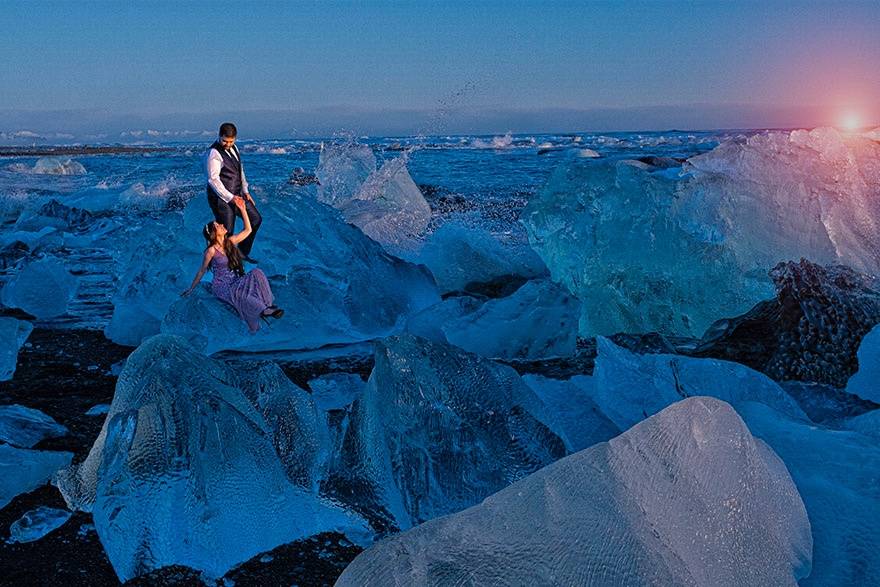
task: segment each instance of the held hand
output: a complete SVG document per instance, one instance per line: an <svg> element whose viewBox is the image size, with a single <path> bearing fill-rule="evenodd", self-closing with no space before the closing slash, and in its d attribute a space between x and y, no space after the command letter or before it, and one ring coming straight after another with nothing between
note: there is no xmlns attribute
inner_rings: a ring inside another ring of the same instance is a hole
<svg viewBox="0 0 880 587"><path fill-rule="evenodd" d="M234 204L239 210L244 211L246 205L244 200L241 196L237 196L233 198L233 202Z"/></svg>

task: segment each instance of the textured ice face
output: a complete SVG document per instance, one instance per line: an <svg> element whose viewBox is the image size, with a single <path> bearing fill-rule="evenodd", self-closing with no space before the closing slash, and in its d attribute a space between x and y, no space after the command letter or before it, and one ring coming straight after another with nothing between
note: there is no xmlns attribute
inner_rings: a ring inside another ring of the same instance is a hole
<svg viewBox="0 0 880 587"><path fill-rule="evenodd" d="M880 573L880 489L875 475L880 468L880 444L875 437L817 426L807 419L789 396L768 378L743 366L722 361L661 355L636 355L600 338L593 387L583 387L607 417L621 427L626 427L685 397L693 395L711 395L730 402L741 415L754 435L767 443L781 458L795 482L809 514L814 542L813 570L809 578L801 581L801 585L862 585ZM870 412L850 427L859 427L867 422Z"/></svg>
<svg viewBox="0 0 880 587"><path fill-rule="evenodd" d="M53 474L60 469L69 465L73 457L71 452L56 452L32 450L17 448L4 443L0 443L0 510L4 507L16 496L33 490L49 481Z"/></svg>
<svg viewBox="0 0 880 587"><path fill-rule="evenodd" d="M562 287L545 278L525 283L509 296L484 301L468 296L454 296L430 307L408 319L406 327L408 332L434 341L453 344L465 350L490 358L535 360L545 358L571 356L576 350L577 326L580 303Z"/></svg>
<svg viewBox="0 0 880 587"><path fill-rule="evenodd" d="M409 335L388 338L377 344L374 370L361 397L355 402L339 460L330 477L339 499L345 500L345 487L358 487L362 501L352 505L387 524L402 528L473 505L499 489L565 455L564 442L550 429L543 404L511 368L502 366L447 345L434 343Z"/></svg>
<svg viewBox="0 0 880 587"><path fill-rule="evenodd" d="M8 542L13 543L20 543L36 541L63 525L72 515L71 511L41 506L38 508L27 512L10 526L10 536Z"/></svg>
<svg viewBox="0 0 880 587"><path fill-rule="evenodd" d="M434 276L439 288L443 292L468 291L471 284L483 284L506 277L513 276L525 278L534 278L546 273L546 268L540 258L530 249L521 250L503 246L486 231L469 227L453 222L449 222L440 227L427 238L417 258L418 262L423 263L429 268Z"/></svg>
<svg viewBox="0 0 880 587"><path fill-rule="evenodd" d="M731 407L713 398L695 398L680 401L614 439L565 458L494 494L476 507L429 522L374 546L353 560L336 585L418 584L422 585L481 584L552 585L792 585L809 573L812 545L809 522L800 498L783 464L767 446L755 439Z"/></svg>
<svg viewBox="0 0 880 587"><path fill-rule="evenodd" d="M82 164L70 158L52 157L45 157L37 160L34 166L29 172L37 174L62 175L82 175L88 173Z"/></svg>
<svg viewBox="0 0 880 587"><path fill-rule="evenodd" d="M76 279L59 259L48 257L43 259L29 263L4 286L0 294L3 304L10 307L20 308L39 319L47 319L66 314L69 303L75 295L78 284Z"/></svg>
<svg viewBox="0 0 880 587"><path fill-rule="evenodd" d="M653 331L698 336L717 318L741 314L773 293L767 273L777 262L805 257L820 264L841 263L875 275L880 267L880 246L876 237L880 224L880 172L873 163L880 154L880 145L860 136L842 136L832 129L759 134L742 141L727 141L711 152L689 159L681 177L635 162L575 160L558 170L540 195L532 199L521 216L533 246L550 269L551 275L583 300L582 335Z"/></svg>
<svg viewBox="0 0 880 587"><path fill-rule="evenodd" d="M809 577L799 583L803 586L828 586L859 587L873 582L880 572L880 485L877 481L877 473L880 469L880 438L843 430L834 430L788 419L768 407L758 403L741 404L738 410L755 436L767 442L785 463L805 504L811 523L814 543L813 570Z"/></svg>
<svg viewBox="0 0 880 587"><path fill-rule="evenodd" d="M34 327L28 322L9 317L0 317L0 381L8 380L12 378L16 369L18 352L27 339Z"/></svg>
<svg viewBox="0 0 880 587"><path fill-rule="evenodd" d="M57 483L69 505L92 510L97 532L118 575L123 581L162 566L180 564L202 571L208 577L222 576L230 567L272 547L323 531L360 532L361 523L308 490L320 440L314 437L314 407L298 395L292 384L282 382L277 368L265 367L255 374L242 367L235 369L201 355L179 337L160 335L145 341L129 358L120 376L113 402L101 433L84 464L59 476ZM242 388L252 394L258 405L250 404ZM287 465L281 458L302 459ZM287 476L293 472L297 485Z"/></svg>
<svg viewBox="0 0 880 587"><path fill-rule="evenodd" d="M373 240L388 245L402 245L408 240L419 235L423 232L431 218L431 208L412 179L406 167L407 159L405 154L384 162L377 171L375 157L370 147L355 143L326 146L321 152L316 173L319 180L318 199L340 210L346 221L358 227Z"/></svg>
<svg viewBox="0 0 880 587"><path fill-rule="evenodd" d="M622 430L609 419L592 399L595 394L595 380L589 376L579 375L566 380L559 380L532 374L522 376L523 380L545 404L562 431L570 452L576 452L617 436Z"/></svg>
<svg viewBox="0 0 880 587"><path fill-rule="evenodd" d="M597 342L598 356L595 363L592 399L609 419L623 431L674 402L693 396L711 396L725 401L736 407L745 402L755 401L763 403L794 419L808 420L798 404L767 376L736 363L711 359L696 359L674 355L652 354L639 355L616 345L605 337L598 337Z"/></svg>
<svg viewBox="0 0 880 587"><path fill-rule="evenodd" d="M38 410L19 405L0 406L0 441L22 448L31 448L45 438L53 438L63 436L68 433L67 428L61 425L49 416Z"/></svg>
<svg viewBox="0 0 880 587"><path fill-rule="evenodd" d="M880 326L875 326L863 339L858 350L858 371L847 381L847 391L865 399L880 403Z"/></svg>
<svg viewBox="0 0 880 587"><path fill-rule="evenodd" d="M260 205L266 221L260 231L254 254L260 258L260 267L269 278L277 306L285 308L285 318L251 336L232 308L213 298L206 288L182 300L178 294L187 288L204 252L199 235L207 213L203 198L193 199L182 215L172 213L160 225L135 235L126 270L115 296L113 318L105 333L117 343L138 344L144 336L162 332L184 336L210 353L222 349L264 350L271 349L301 349L368 339L389 334L402 325L406 316L440 300L430 274L423 268L388 255L381 246L363 235L358 229L341 221L336 211L306 195L283 193Z"/></svg>

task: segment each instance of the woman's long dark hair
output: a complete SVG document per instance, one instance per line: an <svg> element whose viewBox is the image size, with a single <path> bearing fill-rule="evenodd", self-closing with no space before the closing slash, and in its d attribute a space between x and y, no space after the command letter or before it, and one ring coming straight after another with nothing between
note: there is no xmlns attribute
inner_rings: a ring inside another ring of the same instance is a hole
<svg viewBox="0 0 880 587"><path fill-rule="evenodd" d="M224 253L228 260L228 266L234 273L240 276L244 276L243 258L237 246L227 237L224 239L223 246ZM216 244L216 230L213 222L208 222L203 229L203 236L207 242L207 249Z"/></svg>

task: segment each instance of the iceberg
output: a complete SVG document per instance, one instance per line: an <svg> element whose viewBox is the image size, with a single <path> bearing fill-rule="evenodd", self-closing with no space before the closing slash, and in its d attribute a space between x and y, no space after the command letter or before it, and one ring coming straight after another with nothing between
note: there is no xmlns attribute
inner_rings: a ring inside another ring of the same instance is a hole
<svg viewBox="0 0 880 587"><path fill-rule="evenodd" d="M65 436L68 432L67 428L59 424L51 417L38 410L15 404L15 405L0 406L0 441L22 448L31 448L45 438L53 438Z"/></svg>
<svg viewBox="0 0 880 587"><path fill-rule="evenodd" d="M809 421L783 390L766 377L743 366L722 361L659 355L635 355L600 338L593 385L595 389L592 398L608 418L621 427L637 422L684 397L695 395L711 395L731 402L755 436L766 442L783 461L796 485L809 515L814 544L812 573L799 584L858 586L880 573L880 488L876 481L876 471L880 470L880 443L866 435L818 426Z"/></svg>
<svg viewBox="0 0 880 587"><path fill-rule="evenodd" d="M849 380L846 387L847 391L867 400L880 404L880 326L875 326L862 340L858 350L858 370Z"/></svg>
<svg viewBox="0 0 880 587"><path fill-rule="evenodd" d="M554 277L583 302L580 326L581 336L657 331L666 334L700 336L718 317L740 315L774 293L767 272L779 262L804 258L823 265L843 264L866 274L880 274L880 195L880 172L873 163L880 155L880 144L858 135L842 135L833 129L823 128L811 131L769 132L726 141L711 151L688 159L681 172L672 174L635 161L572 158L554 173L544 190L531 200L521 215L531 243Z"/></svg>
<svg viewBox="0 0 880 587"><path fill-rule="evenodd" d="M196 197L181 214L168 211L169 220L158 229L152 230L133 241L114 300L113 316L104 334L118 344L137 345L146 337L161 332L183 336L209 353L224 350L297 350L366 340L390 334L402 328L407 317L440 300L428 270L392 256L354 227L343 223L336 211L307 195L284 193L261 206L264 217L273 219L262 226L254 254L261 258L260 267L269 279L278 305L287 311L283 319L251 336L233 309L214 298L205 287L183 299L178 294L188 287L202 256L201 227L208 219L203 201Z"/></svg>
<svg viewBox="0 0 880 587"><path fill-rule="evenodd" d="M541 399L560 427L569 452L577 452L601 442L607 441L621 433L621 429L608 419L592 398L595 392L594 380L591 376L577 375L565 380L554 379L535 374L522 375L523 382Z"/></svg>
<svg viewBox="0 0 880 587"><path fill-rule="evenodd" d="M431 271L441 292L470 292L479 284L486 284L504 278L519 278L530 279L545 275L547 270L540 258L530 249L506 247L486 231L465 226L457 222L447 222L432 233L426 240L416 259L420 263L425 264Z"/></svg>
<svg viewBox="0 0 880 587"><path fill-rule="evenodd" d="M38 540L60 527L70 519L72 511L41 506L36 509L27 512L10 526L10 537L7 543L24 543Z"/></svg>
<svg viewBox="0 0 880 587"><path fill-rule="evenodd" d="M13 378L17 364L18 352L24 344L34 328L30 322L19 320L9 317L0 317L0 381L5 381Z"/></svg>
<svg viewBox="0 0 880 587"><path fill-rule="evenodd" d="M678 402L613 439L567 457L494 494L475 507L427 523L376 544L353 560L339 579L336 586L497 584L510 585L794 585L810 572L812 544L810 526L801 498L782 462L762 441L756 439L730 405L712 398L695 397Z"/></svg>
<svg viewBox="0 0 880 587"><path fill-rule="evenodd" d="M21 309L41 320L51 319L65 314L77 290L78 282L61 261L53 257L47 257L27 264L7 282L0 293L0 299L4 305Z"/></svg>
<svg viewBox="0 0 880 587"><path fill-rule="evenodd" d="M280 438L301 439L305 432L283 426L297 426L303 413L291 414L282 421L280 411L296 405L295 390L281 384L273 367L262 367L255 378L246 364L232 367L201 355L182 338L160 334L147 340L132 353L120 375L113 401L101 432L86 460L79 466L60 472L55 481L70 507L92 511L96 531L121 582L163 566L179 564L201 571L208 578L218 578L237 564L282 544L325 531L347 532L358 541L364 536L363 522L320 497L293 484L275 446ZM267 414L280 417L270 425L243 390L248 380ZM307 453L309 448L282 446L296 451L296 457Z"/></svg>
<svg viewBox="0 0 880 587"><path fill-rule="evenodd" d="M353 499L345 488L358 487L358 502L349 505L386 525L404 529L430 519L469 507L496 491L567 454L565 446L545 412L545 406L511 369L448 345L431 342L408 334L384 339L376 345L374 369L362 394L354 403L339 458L330 476L330 485L340 502Z"/></svg>
<svg viewBox="0 0 880 587"><path fill-rule="evenodd" d="M501 299L489 300L472 312L458 317L453 317L440 326L448 342L466 350L490 358L535 360L545 358L570 356L575 354L580 303L563 288L548 280L534 280L526 283L510 296Z"/></svg>
<svg viewBox="0 0 880 587"><path fill-rule="evenodd" d="M275 450L283 465L288 478L294 485L308 491L317 491L319 482L323 475L330 448L327 428L323 419L319 420L315 403L307 392L290 381L276 363L266 363L251 371L247 378L241 378L244 394L263 416Z"/></svg>
<svg viewBox="0 0 880 587"><path fill-rule="evenodd" d="M339 372L323 375L308 382L312 399L318 409L324 412L347 409L362 392L366 384L359 375Z"/></svg>
<svg viewBox="0 0 880 587"><path fill-rule="evenodd" d="M700 359L675 355L653 354L639 355L616 345L605 337L597 337L598 356L595 363L592 399L605 415L621 430L627 429L649 416L682 399L693 396L712 396L731 404L736 408L744 402L761 402L792 419L808 421L807 416L794 400L767 376L737 363L712 359Z"/></svg>
<svg viewBox="0 0 880 587"><path fill-rule="evenodd" d="M322 148L316 172L319 181L318 200L340 210L346 221L358 227L368 236L377 242L387 245L407 247L406 243L423 233L431 218L431 208L412 179L406 167L407 157L405 153L398 157L384 162L376 170L376 159L369 147L355 143L340 144Z"/></svg>
<svg viewBox="0 0 880 587"><path fill-rule="evenodd" d="M48 482L55 472L69 465L73 457L73 453L67 452L59 452L41 451L18 448L0 442L0 510L4 507L14 498L19 495L33 490Z"/></svg>
<svg viewBox="0 0 880 587"><path fill-rule="evenodd" d="M87 173L85 167L80 163L70 158L56 157L45 157L37 160L34 166L29 172L37 174L60 175L83 175Z"/></svg>

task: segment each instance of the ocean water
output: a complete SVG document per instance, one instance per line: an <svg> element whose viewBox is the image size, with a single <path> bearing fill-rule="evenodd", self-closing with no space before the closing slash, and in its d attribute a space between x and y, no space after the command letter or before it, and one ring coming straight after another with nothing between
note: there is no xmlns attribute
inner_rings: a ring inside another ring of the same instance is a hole
<svg viewBox="0 0 880 587"><path fill-rule="evenodd" d="M37 322L44 327L104 328L112 312L111 299L121 272L115 240L125 239L133 231L148 230L165 215L182 209L191 198L205 198L203 155L209 145L206 141L142 145L163 150L148 152L64 156L52 159L30 156L0 158L0 282L6 282L20 267L21 255L14 252L16 240L31 244L31 248L64 258L71 272L80 279L77 293L66 315ZM525 246L527 236L518 216L527 203L544 186L555 169L573 158L598 155L605 159L626 159L652 157L687 158L711 150L727 139L744 139L762 131L708 131L700 132L584 133L537 135L347 138L370 146L381 161L406 153L409 172L433 206L433 217L425 236L445 222L454 221L485 229L503 243ZM289 178L296 167L313 174L323 144L341 140L332 138L325 140L239 140L247 176L257 202L271 199L292 188ZM38 247L29 241L46 225L45 219L23 222L53 200L72 208L90 210L89 217L65 221L57 236L41 240ZM212 219L205 203L205 220ZM315 190L314 185L296 189Z"/></svg>

